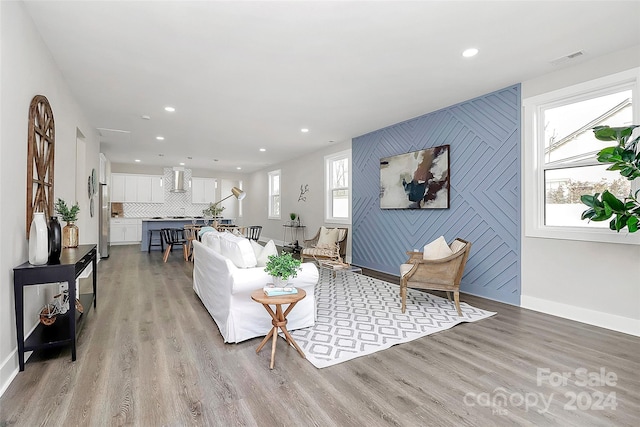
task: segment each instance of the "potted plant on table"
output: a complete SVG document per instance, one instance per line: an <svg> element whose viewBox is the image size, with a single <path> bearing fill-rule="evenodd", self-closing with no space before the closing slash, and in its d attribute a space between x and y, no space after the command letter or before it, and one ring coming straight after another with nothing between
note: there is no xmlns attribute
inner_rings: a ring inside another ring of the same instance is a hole
<svg viewBox="0 0 640 427"><path fill-rule="evenodd" d="M62 216L62 220L68 223L63 227L62 234L62 246L65 248L74 248L78 246L79 235L78 228L75 224L80 210L77 201L70 209L64 199L58 198L54 206L56 212Z"/></svg>
<svg viewBox="0 0 640 427"><path fill-rule="evenodd" d="M274 255L269 256L264 271L274 278L274 285L277 287L284 287L289 279L296 277L301 265L301 261L293 258L293 257L289 252L278 256Z"/></svg>

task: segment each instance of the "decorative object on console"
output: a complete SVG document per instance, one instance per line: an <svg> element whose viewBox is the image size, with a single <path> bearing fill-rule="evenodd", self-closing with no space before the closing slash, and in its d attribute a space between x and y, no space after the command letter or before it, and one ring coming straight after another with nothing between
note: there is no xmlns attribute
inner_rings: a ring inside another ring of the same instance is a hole
<svg viewBox="0 0 640 427"><path fill-rule="evenodd" d="M62 244L64 248L73 248L78 246L79 234L78 228L75 224L79 210L80 210L77 201L70 209L67 205L65 201L60 198L58 198L55 205L55 209L62 217L63 221L67 222L62 231Z"/></svg>
<svg viewBox="0 0 640 427"><path fill-rule="evenodd" d="M51 216L49 223L49 228L48 234L49 240L49 257L48 261L52 264L59 262L62 246L62 233L60 224L58 220L57 216Z"/></svg>
<svg viewBox="0 0 640 427"><path fill-rule="evenodd" d="M306 194L309 190L309 186L307 183L305 186L301 185L300 189L300 193L299 197L298 202L306 202Z"/></svg>
<svg viewBox="0 0 640 427"><path fill-rule="evenodd" d="M28 239L30 235L30 228L35 212L43 212L46 218L53 216L54 168L55 136L55 127L52 109L46 97L42 95L37 95L32 98L29 109L27 160L27 198L26 221L26 234Z"/></svg>
<svg viewBox="0 0 640 427"><path fill-rule="evenodd" d="M432 148L384 158L380 159L380 208L385 209L445 209L449 208L450 169L449 164L449 144Z"/></svg>
<svg viewBox="0 0 640 427"><path fill-rule="evenodd" d="M29 250L29 263L33 265L43 265L47 263L48 259L48 231L43 212L34 212L32 223L30 227Z"/></svg>

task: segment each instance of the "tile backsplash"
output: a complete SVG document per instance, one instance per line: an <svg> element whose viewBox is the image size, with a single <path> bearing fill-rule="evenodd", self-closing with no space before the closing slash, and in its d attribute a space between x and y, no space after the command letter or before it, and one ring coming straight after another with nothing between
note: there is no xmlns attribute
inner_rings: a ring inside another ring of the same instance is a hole
<svg viewBox="0 0 640 427"><path fill-rule="evenodd" d="M163 217L176 216L202 216L202 210L208 207L208 204L193 204L191 188L187 185L184 193L176 193L169 191L173 186L173 168L164 168L163 186L164 190L164 203L148 203L126 202L122 203L124 213L124 217L152 217L159 216ZM192 178L192 171L189 169L184 169L184 177L187 182Z"/></svg>

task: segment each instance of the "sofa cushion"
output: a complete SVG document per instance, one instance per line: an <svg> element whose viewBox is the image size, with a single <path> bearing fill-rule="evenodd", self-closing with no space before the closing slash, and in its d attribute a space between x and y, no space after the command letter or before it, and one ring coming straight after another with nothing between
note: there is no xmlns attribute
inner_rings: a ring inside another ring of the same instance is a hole
<svg viewBox="0 0 640 427"><path fill-rule="evenodd" d="M257 260L249 240L243 237L234 235L231 233L222 233L220 239L221 255L231 260L234 265L239 268L248 268L255 267L257 263Z"/></svg>
<svg viewBox="0 0 640 427"><path fill-rule="evenodd" d="M423 259L428 260L433 260L445 258L453 254L453 252L448 246L444 237L440 236L439 238L428 244L424 246L423 255Z"/></svg>
<svg viewBox="0 0 640 427"><path fill-rule="evenodd" d="M253 249L257 262L256 267L264 267L268 261L268 257L273 255L277 256L278 254L276 246L273 240L269 240L264 247L254 240L250 240L250 243Z"/></svg>
<svg viewBox="0 0 640 427"><path fill-rule="evenodd" d="M201 242L206 246L213 250L217 253L221 253L220 239L219 232L211 231L206 233L201 236Z"/></svg>
<svg viewBox="0 0 640 427"><path fill-rule="evenodd" d="M322 225L319 235L318 241L316 245L317 248L328 248L333 249L338 241L339 229L335 228L331 229L328 229Z"/></svg>

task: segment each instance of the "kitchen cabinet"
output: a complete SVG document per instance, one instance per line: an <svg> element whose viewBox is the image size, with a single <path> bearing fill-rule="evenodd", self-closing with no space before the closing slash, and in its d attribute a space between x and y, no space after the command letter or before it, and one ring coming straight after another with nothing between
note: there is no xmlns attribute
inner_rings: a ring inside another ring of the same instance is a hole
<svg viewBox="0 0 640 427"><path fill-rule="evenodd" d="M142 225L142 220L133 218L112 218L110 225L110 239L112 244L117 244L138 243L141 241Z"/></svg>
<svg viewBox="0 0 640 427"><path fill-rule="evenodd" d="M212 178L198 178L194 177L192 180L192 203L197 204L213 203L216 200L215 193L217 185L216 184L216 179Z"/></svg>
<svg viewBox="0 0 640 427"><path fill-rule="evenodd" d="M111 202L125 202L125 182L124 175L120 174L112 174L111 179Z"/></svg>
<svg viewBox="0 0 640 427"><path fill-rule="evenodd" d="M165 197L164 198L163 176L152 176L151 187L151 203L164 203Z"/></svg>
<svg viewBox="0 0 640 427"><path fill-rule="evenodd" d="M164 203L164 190L162 184L163 177L158 175L119 174L114 172L111 177L112 179L112 196L111 201L116 202L160 203Z"/></svg>

